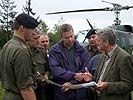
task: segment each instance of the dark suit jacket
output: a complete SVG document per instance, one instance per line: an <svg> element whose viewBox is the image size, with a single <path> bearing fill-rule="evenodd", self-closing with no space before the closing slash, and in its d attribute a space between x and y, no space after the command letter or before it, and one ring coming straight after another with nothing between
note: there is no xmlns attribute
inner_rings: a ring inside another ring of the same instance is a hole
<svg viewBox="0 0 133 100"><path fill-rule="evenodd" d="M128 100L129 96L128 96L131 91L133 88L133 58L125 51L119 47L117 47L114 52L114 54L113 54L109 63L105 71L102 81L104 82L108 82L108 86L103 92L99 98L99 100ZM97 67L96 74L95 72L96 77L96 81L97 83L99 76L100 78L100 73L102 69L104 63L104 59L105 55L103 54L101 58Z"/></svg>

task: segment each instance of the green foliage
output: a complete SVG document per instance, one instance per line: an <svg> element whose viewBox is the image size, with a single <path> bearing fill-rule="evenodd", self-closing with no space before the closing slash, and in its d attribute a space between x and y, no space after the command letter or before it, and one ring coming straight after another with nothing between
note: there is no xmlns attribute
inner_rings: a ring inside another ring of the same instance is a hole
<svg viewBox="0 0 133 100"><path fill-rule="evenodd" d="M15 16L17 13L18 12L14 11L14 8L16 8L16 5L14 5L14 1L6 0L1 0L0 6L2 10L1 12L2 14L0 17L0 21L2 24L2 29L8 31L9 29L10 31L12 27L11 27L13 23L13 20Z"/></svg>
<svg viewBox="0 0 133 100"><path fill-rule="evenodd" d="M8 34L7 34L6 41L10 39L11 34L10 34L12 30L13 20L15 17L15 16L17 13L18 12L14 11L14 8L16 8L16 5L14 5L14 1L8 0L1 0L0 7L2 9L1 12L0 20L1 26L0 26L2 30L6 31L3 33L10 33Z"/></svg>
<svg viewBox="0 0 133 100"><path fill-rule="evenodd" d="M0 36L0 47L1 49L6 42L6 38L5 40L4 37L2 37L1 33Z"/></svg>
<svg viewBox="0 0 133 100"><path fill-rule="evenodd" d="M55 24L52 31L48 32L49 30L49 29L45 22L41 19L40 18L39 23L40 23L38 27L39 28L41 32L46 33L48 34L50 41L50 47L56 43L60 40L59 26L60 25Z"/></svg>
<svg viewBox="0 0 133 100"><path fill-rule="evenodd" d="M9 38L10 39L12 36L11 32L7 32L3 30L0 30L0 48L2 48L4 44L8 41L7 39Z"/></svg>
<svg viewBox="0 0 133 100"><path fill-rule="evenodd" d="M55 24L54 29L53 27L53 31L48 32L49 30L49 29L45 22L41 19L39 21L40 24L38 26L39 30L43 33L47 33L49 37L50 41L50 46L51 46L58 42L59 40L59 35L58 28L59 26Z"/></svg>
<svg viewBox="0 0 133 100"><path fill-rule="evenodd" d="M133 90L131 93L132 99L133 100Z"/></svg>
<svg viewBox="0 0 133 100"><path fill-rule="evenodd" d="M78 35L74 35L75 39L77 39Z"/></svg>
<svg viewBox="0 0 133 100"><path fill-rule="evenodd" d="M4 90L1 85L1 80L0 82L0 100L3 100Z"/></svg>
<svg viewBox="0 0 133 100"><path fill-rule="evenodd" d="M52 32L49 33L50 41L50 46L54 45L55 44L60 40L60 36L59 29L60 25L55 24L53 28Z"/></svg>
<svg viewBox="0 0 133 100"><path fill-rule="evenodd" d="M39 21L40 25L39 23L38 28L39 28L41 32L47 33L49 29L45 22L41 19Z"/></svg>
<svg viewBox="0 0 133 100"><path fill-rule="evenodd" d="M0 100L3 100L4 90L1 85L1 80L0 82ZM133 90L131 94L132 94L132 100L133 100Z"/></svg>
<svg viewBox="0 0 133 100"><path fill-rule="evenodd" d="M49 35L50 43L50 47L56 43L57 43L56 35L52 33L47 34Z"/></svg>

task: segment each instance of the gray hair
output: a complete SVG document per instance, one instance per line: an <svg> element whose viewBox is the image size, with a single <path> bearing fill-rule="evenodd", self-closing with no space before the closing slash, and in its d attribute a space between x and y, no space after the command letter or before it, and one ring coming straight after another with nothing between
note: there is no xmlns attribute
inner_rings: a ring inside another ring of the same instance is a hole
<svg viewBox="0 0 133 100"><path fill-rule="evenodd" d="M116 40L116 34L114 30L110 28L105 28L97 31L97 35L101 37L103 41L107 42L107 40L110 45L115 45L116 43L117 38Z"/></svg>

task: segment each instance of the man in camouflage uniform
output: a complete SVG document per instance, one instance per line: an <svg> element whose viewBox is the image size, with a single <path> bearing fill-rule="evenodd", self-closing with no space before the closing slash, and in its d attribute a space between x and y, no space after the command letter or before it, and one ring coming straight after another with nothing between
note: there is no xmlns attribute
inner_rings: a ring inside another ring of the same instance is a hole
<svg viewBox="0 0 133 100"><path fill-rule="evenodd" d="M43 33L41 34L40 35L39 42L40 46L44 48L45 52L47 53L47 57L49 57L49 37L47 33ZM54 94L54 86L51 84L49 84L45 86L46 99L49 100L53 100ZM53 78L54 77L50 76L50 80L53 80Z"/></svg>
<svg viewBox="0 0 133 100"><path fill-rule="evenodd" d="M14 31L13 38L7 42L4 46L1 51L0 62L0 71L2 83L2 86L5 90L5 94L3 100L36 100L36 97L34 91L34 86L33 69L32 65L31 54L29 48L29 47L26 42L28 40L29 40L34 32L34 28L38 26L38 22L32 17L26 14L22 13L17 16L14 22Z"/></svg>
<svg viewBox="0 0 133 100"><path fill-rule="evenodd" d="M39 37L40 34L36 34L38 33L36 31L35 33L32 37L28 42L28 44L29 44L32 55L32 62L34 63L32 63L35 69L35 76L38 84L36 85L38 85L35 91L37 99L38 100L46 100L45 90L45 86L48 84L44 81L43 80L39 75L40 74L47 78L48 80L49 73L48 60L46 52L45 52L43 47L39 46L39 39L40 35Z"/></svg>
<svg viewBox="0 0 133 100"><path fill-rule="evenodd" d="M95 72L98 61L99 61L101 52L98 50L96 42L97 42L97 40L96 29L90 29L85 38L89 39L88 40L88 46L87 44L86 48L91 57L90 62L89 60L89 64L90 68L89 66L89 72L93 75L94 75L94 71ZM90 100L94 100L95 94L91 88L89 88L88 91L88 99Z"/></svg>
<svg viewBox="0 0 133 100"><path fill-rule="evenodd" d="M39 42L40 46L42 46L45 50L48 55L49 49L49 37L47 33L43 33L41 34L40 35Z"/></svg>
<svg viewBox="0 0 133 100"><path fill-rule="evenodd" d="M97 40L96 29L90 29L85 38L89 39L88 40L88 45L86 47L87 50L90 55L90 59L91 58L89 62L90 69L89 70L91 73L93 75L96 69L96 67L100 57L101 51L98 50L96 42L97 42Z"/></svg>

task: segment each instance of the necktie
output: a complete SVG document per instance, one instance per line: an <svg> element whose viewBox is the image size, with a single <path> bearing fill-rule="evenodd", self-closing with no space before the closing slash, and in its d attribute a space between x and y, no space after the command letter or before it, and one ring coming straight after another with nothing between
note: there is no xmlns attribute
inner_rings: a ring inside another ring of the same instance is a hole
<svg viewBox="0 0 133 100"><path fill-rule="evenodd" d="M106 54L105 52L105 60L108 60L110 57L107 52Z"/></svg>

